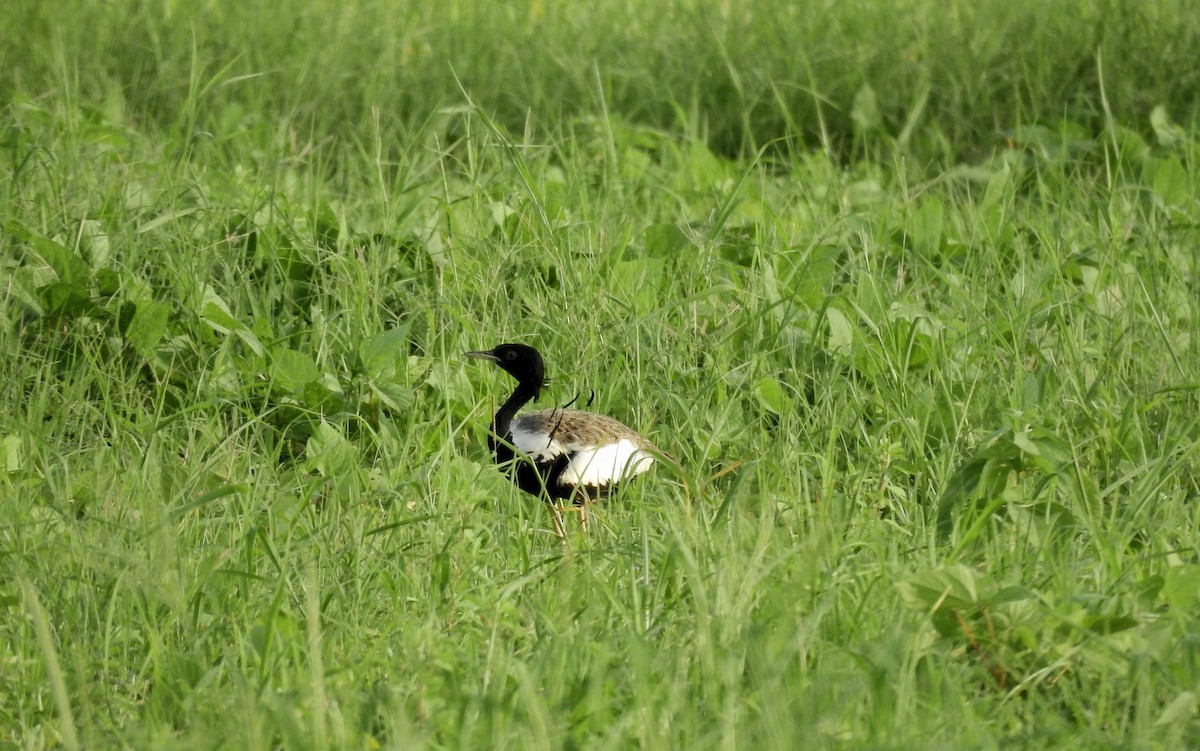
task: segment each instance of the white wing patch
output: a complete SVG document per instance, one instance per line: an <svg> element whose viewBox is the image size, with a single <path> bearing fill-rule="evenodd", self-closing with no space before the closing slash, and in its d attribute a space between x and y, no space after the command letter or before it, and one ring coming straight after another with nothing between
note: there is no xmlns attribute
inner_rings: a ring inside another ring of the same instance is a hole
<svg viewBox="0 0 1200 751"><path fill-rule="evenodd" d="M574 454L558 479L561 485L602 487L633 477L650 469L654 462L653 454L641 448L631 440L623 438L614 443L599 447L567 444L541 430L523 429L519 419L511 425L512 444L519 450L538 462L550 462L565 454Z"/></svg>
<svg viewBox="0 0 1200 751"><path fill-rule="evenodd" d="M518 417L511 425L510 429L513 445L521 452L540 462L549 462L566 453L570 453L571 449L556 438L552 438L545 432L541 430L529 430Z"/></svg>
<svg viewBox="0 0 1200 751"><path fill-rule="evenodd" d="M569 485L603 486L629 478L646 471L650 468L654 460L653 456L628 439L622 439L615 443L597 448L582 450L575 454L560 477L560 483Z"/></svg>

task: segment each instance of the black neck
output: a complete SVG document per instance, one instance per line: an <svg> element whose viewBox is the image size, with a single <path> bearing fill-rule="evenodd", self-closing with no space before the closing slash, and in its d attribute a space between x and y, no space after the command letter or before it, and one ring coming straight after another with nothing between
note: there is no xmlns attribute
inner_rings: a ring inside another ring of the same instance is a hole
<svg viewBox="0 0 1200 751"><path fill-rule="evenodd" d="M538 396L541 384L529 382L521 382L497 412L494 418L492 428L492 434L489 438L490 447L494 452L501 441L509 441L511 423L519 409L527 403Z"/></svg>

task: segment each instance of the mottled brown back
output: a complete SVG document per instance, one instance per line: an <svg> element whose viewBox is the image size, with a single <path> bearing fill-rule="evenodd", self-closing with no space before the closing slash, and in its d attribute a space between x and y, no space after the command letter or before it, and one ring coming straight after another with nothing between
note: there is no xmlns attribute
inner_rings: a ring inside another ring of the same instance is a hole
<svg viewBox="0 0 1200 751"><path fill-rule="evenodd" d="M514 422L522 431L546 433L550 438L558 441L571 451L601 446L625 439L635 443L640 449L657 450L650 442L622 423L610 417L580 410L555 408L527 413L517 417Z"/></svg>

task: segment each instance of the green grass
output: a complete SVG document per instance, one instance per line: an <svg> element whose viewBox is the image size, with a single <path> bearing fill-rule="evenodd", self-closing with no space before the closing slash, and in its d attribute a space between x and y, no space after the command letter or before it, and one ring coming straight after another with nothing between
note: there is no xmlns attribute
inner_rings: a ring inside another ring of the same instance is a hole
<svg viewBox="0 0 1200 751"><path fill-rule="evenodd" d="M280 13L274 3L77 3L61 12L20 0L0 10L0 126L0 359L0 748L1182 748L1200 744L1200 505L1199 149L1194 54L1200 23L1181 3L838 3L794 11L791 4L610 3L595 11L570 3L335 6L308 0ZM553 382L542 407L596 391L595 406L642 430L681 463L659 467L558 542L546 507L514 490L489 463L485 425L511 382L461 352L521 340L545 352Z"/></svg>

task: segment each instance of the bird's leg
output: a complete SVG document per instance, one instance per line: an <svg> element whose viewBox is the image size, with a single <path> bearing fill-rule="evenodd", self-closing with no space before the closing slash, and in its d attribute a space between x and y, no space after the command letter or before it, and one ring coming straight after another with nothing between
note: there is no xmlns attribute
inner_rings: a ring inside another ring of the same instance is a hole
<svg viewBox="0 0 1200 751"><path fill-rule="evenodd" d="M560 507L555 503L550 504L555 533L565 544L566 540L565 530Z"/></svg>
<svg viewBox="0 0 1200 751"><path fill-rule="evenodd" d="M588 512L587 508L589 500L584 493L578 491L567 499L568 503L561 505L551 502L550 507L553 519L555 534L566 544L566 533L564 519L564 512L578 513L581 527L586 535L587 530Z"/></svg>
<svg viewBox="0 0 1200 751"><path fill-rule="evenodd" d="M587 510L589 499L586 493L577 488L570 498L571 506L565 507L571 511L579 514L581 528L586 536L588 516Z"/></svg>

